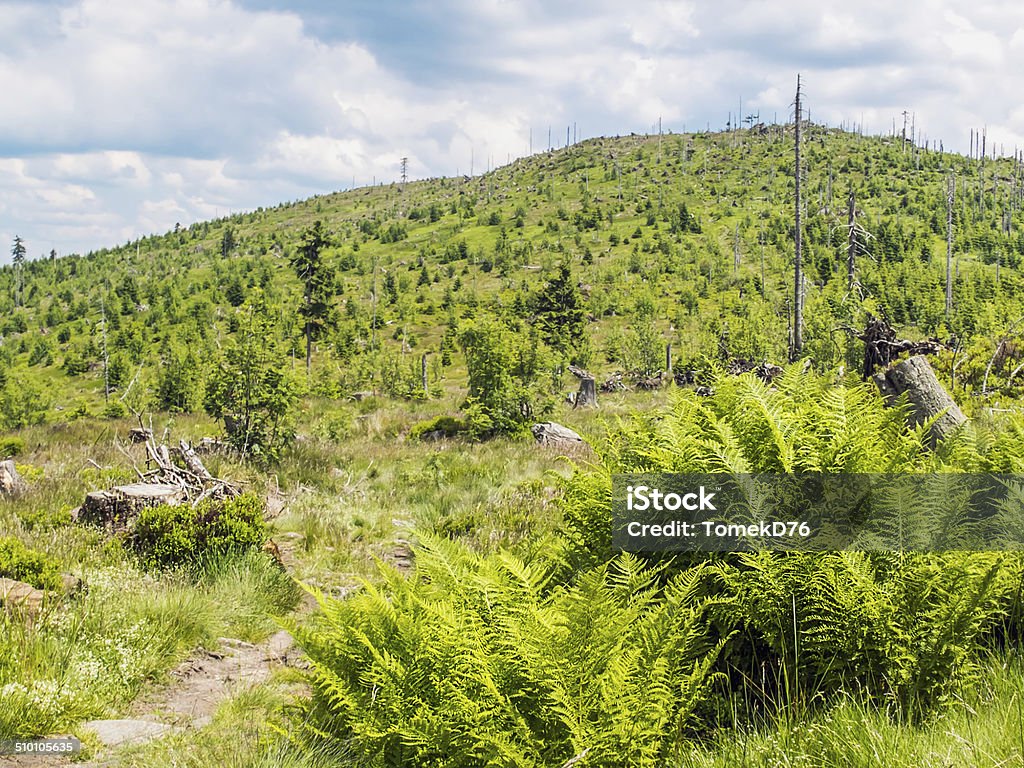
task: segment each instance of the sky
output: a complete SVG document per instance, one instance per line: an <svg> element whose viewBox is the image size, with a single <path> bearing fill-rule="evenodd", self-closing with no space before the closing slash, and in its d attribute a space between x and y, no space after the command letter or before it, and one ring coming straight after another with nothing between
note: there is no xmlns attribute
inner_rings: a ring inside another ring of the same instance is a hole
<svg viewBox="0 0 1024 768"><path fill-rule="evenodd" d="M913 0L788 0L784 3L731 0L407 0L37 0L0 2L0 242L0 263L9 262L14 235L24 239L30 257L85 252L199 221L356 186L399 180L401 158L407 157L409 179L482 172L530 152L561 145L571 124L580 138L656 131L660 119L664 132L724 127L731 113L758 114L764 122L791 116L796 74L801 73L805 102L815 122L863 124L867 132L887 132L906 110L927 139L966 153L971 129L984 127L991 145L1024 146L1024 4L1014 0Z"/></svg>

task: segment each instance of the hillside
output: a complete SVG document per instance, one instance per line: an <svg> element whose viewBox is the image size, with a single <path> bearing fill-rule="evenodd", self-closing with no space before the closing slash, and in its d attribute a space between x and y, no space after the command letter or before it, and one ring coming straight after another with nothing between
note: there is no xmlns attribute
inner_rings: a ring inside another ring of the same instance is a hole
<svg viewBox="0 0 1024 768"><path fill-rule="evenodd" d="M537 326L536 293L567 263L583 297L589 321L577 361L601 373L617 370L652 372L664 367L664 344L672 343L680 367L726 354L777 363L787 359L792 296L792 129L770 127L726 133L596 139L521 160L480 177L431 180L352 190L191 226L80 257L71 256L0 269L1 356L7 379L45 406L44 414L16 415L17 405L4 408L7 428L43 415L50 419L101 412L105 376L115 399L136 408L197 410L208 367L241 325L247 303L258 302L283 357L303 358L302 321L295 315L302 289L289 261L306 229L320 219L330 236L325 260L338 281L329 327L315 345L312 391L335 398L366 390L401 396L419 391L420 354L427 354L431 390L450 391L465 385L456 332L462 319L481 313ZM822 370L857 358L840 326L862 327L867 312L882 316L911 335L958 339L958 387L974 390L997 338L1021 315L1019 263L1024 250L1019 164L1007 159L973 159L902 145L899 139L868 137L810 125L805 148L806 355ZM944 317L947 176L957 178L953 209L954 313L947 324ZM851 191L856 198L855 285L848 289L848 207ZM160 394L162 376L180 379L173 393Z"/></svg>

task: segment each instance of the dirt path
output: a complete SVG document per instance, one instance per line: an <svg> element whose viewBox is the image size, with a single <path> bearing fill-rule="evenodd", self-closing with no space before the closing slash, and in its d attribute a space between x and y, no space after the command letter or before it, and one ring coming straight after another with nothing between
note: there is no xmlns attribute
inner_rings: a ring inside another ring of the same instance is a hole
<svg viewBox="0 0 1024 768"><path fill-rule="evenodd" d="M300 655L291 636L282 630L261 643L253 644L230 638L219 638L217 651L201 650L171 672L171 684L145 692L134 703L131 709L132 717L142 720L156 720L176 727L201 728L208 724L218 707L241 690L266 682L276 668L297 663Z"/></svg>

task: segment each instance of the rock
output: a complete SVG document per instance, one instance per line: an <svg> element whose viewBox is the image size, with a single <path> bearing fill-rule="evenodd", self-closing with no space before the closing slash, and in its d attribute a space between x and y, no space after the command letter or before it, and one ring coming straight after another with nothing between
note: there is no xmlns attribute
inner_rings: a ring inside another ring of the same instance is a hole
<svg viewBox="0 0 1024 768"><path fill-rule="evenodd" d="M585 443L580 435L567 427L553 422L536 423L531 427L531 431L538 443L542 445L564 448L585 446Z"/></svg>
<svg viewBox="0 0 1024 768"><path fill-rule="evenodd" d="M81 590L83 586L83 580L75 575L68 573L62 573L60 577L62 586L62 592L66 595L70 595L75 594Z"/></svg>
<svg viewBox="0 0 1024 768"><path fill-rule="evenodd" d="M41 610L45 595L43 591L37 589L26 583L6 578L0 578L0 604L10 613L20 613L31 619L35 618Z"/></svg>
<svg viewBox="0 0 1024 768"><path fill-rule="evenodd" d="M133 744L142 744L167 735L175 730L171 725L145 720L126 720L94 720L83 723L82 727L94 732L99 740L104 746L111 747Z"/></svg>
<svg viewBox="0 0 1024 768"><path fill-rule="evenodd" d="M124 530L142 509L161 505L177 506L186 500L184 489L176 486L148 483L136 483L117 487L104 491L96 491L88 493L84 502L78 511L77 520L84 523L102 525L115 531Z"/></svg>
<svg viewBox="0 0 1024 768"><path fill-rule="evenodd" d="M27 490L27 485L17 471L13 460L8 459L0 462L0 494L11 495L21 494Z"/></svg>
<svg viewBox="0 0 1024 768"><path fill-rule="evenodd" d="M265 650L264 661L278 661L283 662L287 661L290 652L294 651L295 645L295 641L291 634L285 630L280 630L268 639L264 644Z"/></svg>
<svg viewBox="0 0 1024 768"><path fill-rule="evenodd" d="M230 649L251 649L255 647L254 644L234 638L221 637L216 639L218 646Z"/></svg>

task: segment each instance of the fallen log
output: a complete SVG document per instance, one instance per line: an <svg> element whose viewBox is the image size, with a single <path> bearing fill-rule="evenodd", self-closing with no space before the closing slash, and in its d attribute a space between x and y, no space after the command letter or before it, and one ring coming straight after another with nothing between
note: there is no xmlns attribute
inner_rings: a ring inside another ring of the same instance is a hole
<svg viewBox="0 0 1024 768"><path fill-rule="evenodd" d="M930 445L933 449L937 443L954 433L967 422L967 417L942 386L927 359L920 354L892 366L885 371L873 377L887 404L892 406L902 394L906 394L910 405L909 422L913 427L930 422Z"/></svg>

